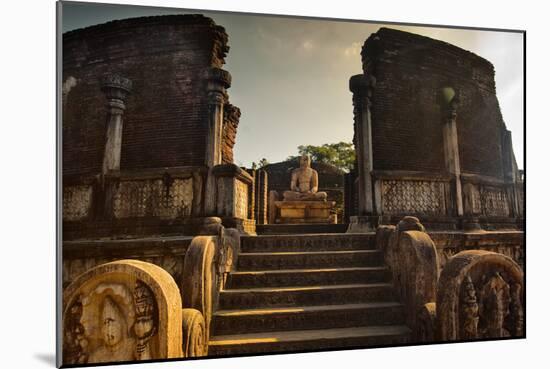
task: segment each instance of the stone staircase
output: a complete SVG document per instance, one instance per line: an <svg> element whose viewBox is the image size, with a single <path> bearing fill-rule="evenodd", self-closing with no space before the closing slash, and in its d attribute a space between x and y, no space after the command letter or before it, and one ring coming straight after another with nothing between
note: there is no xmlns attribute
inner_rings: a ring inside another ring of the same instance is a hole
<svg viewBox="0 0 550 369"><path fill-rule="evenodd" d="M328 234L297 234L293 235L268 235L243 237L236 273L231 273L224 290L220 293L219 306L213 317L209 349L209 356L313 350L353 347L378 346L407 343L410 331L405 325L403 306L396 300L392 289L390 272L384 265L382 253L374 248L374 235Z"/></svg>

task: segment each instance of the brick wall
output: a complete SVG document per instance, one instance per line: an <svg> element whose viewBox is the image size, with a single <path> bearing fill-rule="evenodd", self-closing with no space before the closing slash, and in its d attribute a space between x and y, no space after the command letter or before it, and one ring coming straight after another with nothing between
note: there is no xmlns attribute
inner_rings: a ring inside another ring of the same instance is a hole
<svg viewBox="0 0 550 369"><path fill-rule="evenodd" d="M457 111L457 125L460 161L463 172L487 175L501 178L503 174L501 142L502 133L505 129L495 92L494 69L490 62L472 53L447 43L410 33L385 28L381 28L378 32L370 36L363 47L362 55L364 72L370 73L376 77L376 84L372 98L372 126L374 170L387 170L445 171L443 147L442 116L440 105L440 89L446 86L453 87L460 95L460 104Z"/></svg>
<svg viewBox="0 0 550 369"><path fill-rule="evenodd" d="M196 165L204 165L208 106L206 100L206 83L203 76L208 67L221 67L228 49L226 32L210 19L199 15L179 15L137 18L111 22L63 34L63 175L79 175L94 174L101 171L105 137L106 111L106 98L100 90L100 79L106 73L117 73L132 80L133 90L126 102L121 159L121 170Z"/></svg>
<svg viewBox="0 0 550 369"><path fill-rule="evenodd" d="M233 148L236 142L237 130L241 113L239 108L234 106L230 104L225 104L224 107L223 137L222 144L222 164L233 164L234 160L233 153Z"/></svg>

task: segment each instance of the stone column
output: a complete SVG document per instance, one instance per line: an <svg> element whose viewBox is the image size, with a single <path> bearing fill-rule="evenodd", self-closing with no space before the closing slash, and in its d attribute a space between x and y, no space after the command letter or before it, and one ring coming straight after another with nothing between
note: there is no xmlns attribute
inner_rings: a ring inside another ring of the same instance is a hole
<svg viewBox="0 0 550 369"><path fill-rule="evenodd" d="M257 217L256 215L257 224L267 224L267 213L268 191L268 175L266 171L262 169L257 171L256 194L256 202L257 204L256 211Z"/></svg>
<svg viewBox="0 0 550 369"><path fill-rule="evenodd" d="M371 173L373 169L372 146L372 123L370 110L372 90L375 85L375 78L364 74L360 74L351 77L349 83L350 90L353 94L355 138L355 142L358 177L358 216L374 215L373 190L372 178Z"/></svg>
<svg viewBox="0 0 550 369"><path fill-rule="evenodd" d="M445 87L442 91L444 101L443 112L444 112L443 125L443 133L444 155L445 163L447 171L454 176L455 188L454 194L456 207L456 215L463 216L463 204L461 178L461 172L459 156L458 139L456 122L457 116L457 109L459 102L456 92L451 87Z"/></svg>
<svg viewBox="0 0 550 369"><path fill-rule="evenodd" d="M205 194L205 211L206 215L215 215L216 211L216 180L210 171L213 167L222 163L223 116L223 107L227 100L226 89L230 87L231 81L231 75L226 71L216 67L206 70L207 90L208 108L206 149L205 156L205 164L209 169L206 185Z"/></svg>
<svg viewBox="0 0 550 369"><path fill-rule="evenodd" d="M129 79L116 75L113 74L105 76L102 82L101 90L105 93L107 100L107 119L106 140L103 159L102 174L104 175L113 170L118 171L120 168L120 163L123 125L123 114L126 108L125 101L131 90L132 84Z"/></svg>
<svg viewBox="0 0 550 369"><path fill-rule="evenodd" d="M107 98L107 120L105 146L104 151L101 182L96 205L98 206L97 215L102 218L107 219L112 218L113 199L117 178L111 178L107 175L114 173L118 174L120 167L123 125L123 114L126 108L125 101L132 88L132 82L128 79L115 74L109 74L104 77L100 88Z"/></svg>

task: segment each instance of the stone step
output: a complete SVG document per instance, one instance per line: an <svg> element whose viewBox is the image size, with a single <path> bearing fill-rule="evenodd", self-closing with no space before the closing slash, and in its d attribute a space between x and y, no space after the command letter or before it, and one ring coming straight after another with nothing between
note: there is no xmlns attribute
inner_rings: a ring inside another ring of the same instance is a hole
<svg viewBox="0 0 550 369"><path fill-rule="evenodd" d="M323 350L343 348L357 348L387 346L408 343L410 335L410 329L402 325L393 325L389 326L367 326L348 328L340 328L316 330L308 330L225 335L217 335L210 338L208 356L218 356L242 354L253 354L281 352L291 352L313 350Z"/></svg>
<svg viewBox="0 0 550 369"><path fill-rule="evenodd" d="M312 234L310 235L275 235L253 236L245 236L241 238L241 250L244 252L254 252L311 251L325 251L375 249L375 234Z"/></svg>
<svg viewBox="0 0 550 369"><path fill-rule="evenodd" d="M404 323L403 306L396 302L375 302L371 303L336 305L309 306L278 308L235 310L220 310L215 313L213 319L213 328L217 335L260 332L295 330L302 329L320 329L353 327L371 325L392 325Z"/></svg>
<svg viewBox="0 0 550 369"><path fill-rule="evenodd" d="M241 271L295 269L300 269L327 268L332 267L336 268L349 267L380 266L383 262L382 253L378 250L346 250L344 251L295 252L247 253L241 253L239 256L237 269Z"/></svg>
<svg viewBox="0 0 550 369"><path fill-rule="evenodd" d="M358 283L369 283L384 282L389 280L391 276L389 269L383 266L377 266L375 267L331 268L321 269L299 269L277 270L269 270L238 272L232 272L229 276L227 284L231 288L278 287L300 286L327 285Z"/></svg>
<svg viewBox="0 0 550 369"><path fill-rule="evenodd" d="M260 235L277 234L302 234L325 233L346 233L348 226L347 224L267 224L263 225L256 225L256 233Z"/></svg>
<svg viewBox="0 0 550 369"><path fill-rule="evenodd" d="M366 284L332 285L326 286L286 287L253 288L243 289L228 289L220 291L219 304L219 310L234 310L246 308L263 308L309 306L320 305L343 304L351 304L371 302L382 302L395 301L391 283L370 283Z"/></svg>

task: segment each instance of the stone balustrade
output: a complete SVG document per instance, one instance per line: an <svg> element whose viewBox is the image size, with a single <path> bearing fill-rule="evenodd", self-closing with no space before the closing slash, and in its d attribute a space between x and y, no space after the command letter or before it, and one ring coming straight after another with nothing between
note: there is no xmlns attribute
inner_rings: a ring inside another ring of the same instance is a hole
<svg viewBox="0 0 550 369"><path fill-rule="evenodd" d="M450 230L463 229L468 230L523 229L523 183L511 183L482 175L462 173L459 177L443 173L395 170L391 171L374 170L371 174L373 182L373 212L368 216L350 216L350 232L372 232L378 224L396 224L405 214L419 218L431 230ZM461 188L460 215L458 210L457 185ZM352 213L351 204L356 200L352 194L348 202L348 210Z"/></svg>
<svg viewBox="0 0 550 369"><path fill-rule="evenodd" d="M402 219L397 226L381 226L377 228L376 242L392 272L394 286L401 301L405 306L407 324L412 330L412 342L452 341L457 340L524 336L524 314L525 302L523 269L523 241L522 232L494 232L460 233L444 232L428 234L417 218L408 216ZM488 251L494 249L502 252Z"/></svg>
<svg viewBox="0 0 550 369"><path fill-rule="evenodd" d="M113 236L117 233L139 235L172 233L189 235L196 234L190 224L195 220L210 216L216 216L221 218L225 226L237 228L243 232L255 234L253 197L255 182L247 172L233 164L217 165L212 170L216 181L215 191L206 195L206 180L209 170L205 167L179 167L124 171L114 171L102 176L93 176L64 179L63 194L63 207L64 239L68 240L81 238ZM212 197L216 205L212 214L207 214L205 207L206 197Z"/></svg>

